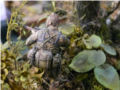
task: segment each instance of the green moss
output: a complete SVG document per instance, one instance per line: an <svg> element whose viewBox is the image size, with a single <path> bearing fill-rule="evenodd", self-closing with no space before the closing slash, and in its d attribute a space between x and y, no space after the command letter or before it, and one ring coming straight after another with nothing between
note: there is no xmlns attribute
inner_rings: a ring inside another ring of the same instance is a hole
<svg viewBox="0 0 120 90"><path fill-rule="evenodd" d="M89 80L88 81L91 87L91 90L105 90L105 88L100 84L96 81L95 77L94 77Z"/></svg>
<svg viewBox="0 0 120 90"><path fill-rule="evenodd" d="M83 80L83 84L85 88L85 90L106 90L106 88L105 88L100 84L98 83L94 76L93 72L88 72L88 77L87 78Z"/></svg>
<svg viewBox="0 0 120 90"><path fill-rule="evenodd" d="M110 35L111 37L110 32L110 31L108 27L105 22L105 20L100 20L101 22L100 34L103 40L106 39L104 40L110 39Z"/></svg>

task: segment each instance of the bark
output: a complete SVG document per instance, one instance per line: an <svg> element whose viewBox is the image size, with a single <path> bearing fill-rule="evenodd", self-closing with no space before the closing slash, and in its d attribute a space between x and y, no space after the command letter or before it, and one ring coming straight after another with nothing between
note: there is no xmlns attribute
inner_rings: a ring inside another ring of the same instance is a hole
<svg viewBox="0 0 120 90"><path fill-rule="evenodd" d="M119 16L113 23L112 21L111 29L112 37L112 41L118 44L119 44L120 47L120 14Z"/></svg>
<svg viewBox="0 0 120 90"><path fill-rule="evenodd" d="M86 33L91 34L95 33L96 34L100 35L104 40L110 40L110 39L114 41L112 42L116 41L116 40L119 36L120 34L118 33L116 37L116 33L115 35L116 31L118 32L120 31L115 29L115 25L111 25L114 23L108 25L106 22L111 14L114 13L114 12L118 7L119 9L120 3L119 1L117 5L116 3L116 7L111 9L108 13L107 9L105 10L101 7L101 2L99 1L77 1L76 3L76 7L77 11L80 24L80 25ZM108 3L112 4L111 3L113 2L102 2L102 3L106 3L106 7ZM117 27L120 25L117 20L118 25L117 23L116 26ZM117 42L119 41L118 39ZM110 22L112 22L111 20Z"/></svg>
<svg viewBox="0 0 120 90"><path fill-rule="evenodd" d="M100 2L98 1L77 1L76 3L76 7L78 15L79 20L80 24L79 22L80 25L86 33L91 34L95 33L96 31L98 33L100 30L101 25L99 20L100 8Z"/></svg>
<svg viewBox="0 0 120 90"><path fill-rule="evenodd" d="M98 13L100 8L100 4L99 1L78 1L77 3L76 1L76 6L78 14L80 21L81 26L82 25L87 23L91 21L96 19L98 17ZM81 20L81 19L83 16L84 18Z"/></svg>

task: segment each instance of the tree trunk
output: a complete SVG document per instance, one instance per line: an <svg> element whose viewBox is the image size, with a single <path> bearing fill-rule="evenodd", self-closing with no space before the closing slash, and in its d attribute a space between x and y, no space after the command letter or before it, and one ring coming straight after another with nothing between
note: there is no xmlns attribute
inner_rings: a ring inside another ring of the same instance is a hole
<svg viewBox="0 0 120 90"><path fill-rule="evenodd" d="M107 26L105 22L106 22L106 19L102 17L102 12L101 14L102 10L101 12L100 2L98 1L78 1L77 3L76 1L76 6L77 10L80 23L80 25L86 33L91 34L95 33L96 34L100 35L101 37L106 38L108 39L110 36L109 32L109 28Z"/></svg>
<svg viewBox="0 0 120 90"><path fill-rule="evenodd" d="M111 23L107 22L108 20L111 22L113 21L111 21L110 20L110 16L113 12L114 14L114 11L120 7L120 2L117 3L115 7L110 7L112 8L108 7L111 6L113 2L110 2L106 1L108 2L96 1L77 1L76 3L76 7L77 11L80 24L80 25L86 33L91 34L95 33L96 34L100 35L104 40L112 40L114 42L119 42L120 40L118 39L120 35L119 32L120 30L118 29L120 24L119 21L119 18L115 20L118 20L118 21ZM106 7L108 8L103 8L101 7L104 2L105 7ZM110 8L110 10L106 9L109 8Z"/></svg>
<svg viewBox="0 0 120 90"><path fill-rule="evenodd" d="M98 16L98 14L100 7L99 1L78 1L77 3L76 1L76 6L78 14L80 20L80 24L82 25L87 23L91 21L96 19Z"/></svg>

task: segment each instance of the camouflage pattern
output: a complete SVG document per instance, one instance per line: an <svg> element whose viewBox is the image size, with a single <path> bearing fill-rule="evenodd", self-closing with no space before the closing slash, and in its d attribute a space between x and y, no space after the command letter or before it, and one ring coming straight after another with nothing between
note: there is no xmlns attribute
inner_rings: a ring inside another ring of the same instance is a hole
<svg viewBox="0 0 120 90"><path fill-rule="evenodd" d="M46 24L47 28L44 28L35 32L32 32L32 36L31 34L26 41L26 45L30 45L34 43L33 48L29 51L27 56L30 61L32 65L34 65L38 67L45 68L49 69L49 68L58 66L58 63L59 65L61 60L60 49L61 45L63 48L64 46L69 44L69 41L67 37L62 34L62 33L58 31L58 24L57 26L59 19L58 21L58 16L56 14L52 13L48 18L46 22Z"/></svg>

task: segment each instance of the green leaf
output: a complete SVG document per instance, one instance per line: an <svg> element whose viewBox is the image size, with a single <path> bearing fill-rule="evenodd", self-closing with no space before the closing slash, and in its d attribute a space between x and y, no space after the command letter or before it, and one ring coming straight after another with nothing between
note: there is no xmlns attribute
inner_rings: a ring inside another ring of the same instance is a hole
<svg viewBox="0 0 120 90"><path fill-rule="evenodd" d="M83 72L81 73L86 72L94 68L94 65L89 62L88 60L90 53L90 51L86 50L83 51L78 54L78 55L73 58L72 63L68 66L71 68L75 71L78 72Z"/></svg>
<svg viewBox="0 0 120 90"><path fill-rule="evenodd" d="M9 46L8 42L3 43L5 44L1 44L1 48L2 46L1 50L3 50L9 48Z"/></svg>
<svg viewBox="0 0 120 90"><path fill-rule="evenodd" d="M20 80L23 82L27 80L26 77L22 76L21 75Z"/></svg>
<svg viewBox="0 0 120 90"><path fill-rule="evenodd" d="M37 78L41 79L44 74L44 71L39 74L32 74L31 77Z"/></svg>
<svg viewBox="0 0 120 90"><path fill-rule="evenodd" d="M85 72L89 71L95 67L96 66L98 66L104 64L106 60L106 57L103 51L99 50L98 51L94 50L85 50L79 53L79 54L74 57L70 65L68 66L71 68L75 71L78 72Z"/></svg>
<svg viewBox="0 0 120 90"><path fill-rule="evenodd" d="M104 64L104 65L97 67L94 69L95 79L96 77L97 81L105 87L113 90L120 90L120 87L119 76L115 68L108 64Z"/></svg>
<svg viewBox="0 0 120 90"><path fill-rule="evenodd" d="M87 49L98 48L101 44L102 42L100 37L96 35L92 35L91 37L86 40L84 40L84 44L85 44Z"/></svg>
<svg viewBox="0 0 120 90"><path fill-rule="evenodd" d="M19 71L15 70L14 71L13 69L12 74L17 75L19 74Z"/></svg>
<svg viewBox="0 0 120 90"><path fill-rule="evenodd" d="M72 34L74 31L74 26L75 28L74 24L63 24L65 25L61 25L59 28L59 32L60 30L64 35L68 35L68 36Z"/></svg>
<svg viewBox="0 0 120 90"><path fill-rule="evenodd" d="M111 55L116 55L116 52L114 48L106 44L101 44L101 46L105 51L107 53Z"/></svg>
<svg viewBox="0 0 120 90"><path fill-rule="evenodd" d="M10 86L8 86L10 85L6 83L2 85L1 90L11 90Z"/></svg>
<svg viewBox="0 0 120 90"><path fill-rule="evenodd" d="M13 79L17 82L19 81L19 78L17 76Z"/></svg>
<svg viewBox="0 0 120 90"><path fill-rule="evenodd" d="M12 23L11 25L11 29L12 27L13 29L19 26L18 25L17 23Z"/></svg>
<svg viewBox="0 0 120 90"><path fill-rule="evenodd" d="M91 64L95 65L93 66L98 66L104 64L106 60L106 57L103 51L99 50L98 51L94 50L92 50L90 55L89 56L88 60L89 58L89 62L91 62Z"/></svg>
<svg viewBox="0 0 120 90"><path fill-rule="evenodd" d="M6 67L6 63L2 62L1 67L1 69L4 69Z"/></svg>
<svg viewBox="0 0 120 90"><path fill-rule="evenodd" d="M5 67L4 72L6 77L7 76L9 72L8 71Z"/></svg>

